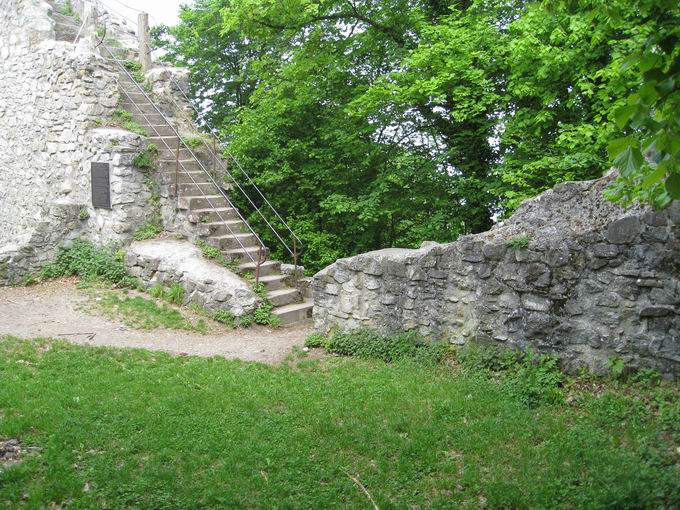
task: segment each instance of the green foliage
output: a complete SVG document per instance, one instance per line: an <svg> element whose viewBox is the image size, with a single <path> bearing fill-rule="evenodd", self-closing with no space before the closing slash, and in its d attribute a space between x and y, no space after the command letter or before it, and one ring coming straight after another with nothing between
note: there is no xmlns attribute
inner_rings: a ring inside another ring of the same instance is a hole
<svg viewBox="0 0 680 510"><path fill-rule="evenodd" d="M326 336L318 333L315 333L308 336L305 340L305 346L311 348L320 348L325 347L326 343Z"/></svg>
<svg viewBox="0 0 680 510"><path fill-rule="evenodd" d="M184 303L184 298L185 292L183 288L180 284L175 283L168 287L160 283L158 283L148 290L148 293L155 298L163 300L175 305L180 306Z"/></svg>
<svg viewBox="0 0 680 510"><path fill-rule="evenodd" d="M134 238L136 241L140 241L152 239L160 235L163 231L162 226L155 222L149 222L139 227L134 234Z"/></svg>
<svg viewBox="0 0 680 510"><path fill-rule="evenodd" d="M233 272L238 274L240 271L239 264L225 257L218 248L212 246L201 240L199 240L196 244L202 252L203 256L214 261Z"/></svg>
<svg viewBox="0 0 680 510"><path fill-rule="evenodd" d="M622 173L608 195L625 204L640 200L662 207L680 191L677 163L680 146L677 85L679 13L671 0L540 2L474 0L467 2L406 2L402 0L309 2L298 0L277 3L264 0L201 0L182 10L180 25L155 29L155 42L165 49L168 60L191 69L191 94L202 109L198 120L210 122L229 144L229 149L305 243L302 263L311 273L343 256L391 246L415 247L425 240L452 241L460 234L487 230L495 217L509 216L520 203L562 181L598 178L614 163ZM246 199L233 198L278 259L288 255ZM252 194L251 182L238 171L234 176ZM273 214L266 218L277 227L283 227Z"/></svg>
<svg viewBox="0 0 680 510"><path fill-rule="evenodd" d="M84 280L99 280L121 286L131 286L134 281L128 276L123 262L119 254L111 247L97 247L90 242L78 240L61 248L54 262L47 264L42 270L39 277L43 280L69 276L78 276Z"/></svg>
<svg viewBox="0 0 680 510"><path fill-rule="evenodd" d="M218 310L213 313L212 318L216 321L226 325L230 327L235 327L235 321L236 319L233 313L225 310Z"/></svg>
<svg viewBox="0 0 680 510"><path fill-rule="evenodd" d="M115 109L112 114L112 120L108 122L101 122L104 125L121 128L145 137L147 136L146 130L138 123L134 121L131 113L122 109Z"/></svg>
<svg viewBox="0 0 680 510"><path fill-rule="evenodd" d="M518 250L526 249L529 245L531 240L530 236L525 233L516 236L512 238L508 241L508 245L513 249Z"/></svg>
<svg viewBox="0 0 680 510"><path fill-rule="evenodd" d="M581 0L582 7L588 9L596 23L617 31L625 31L635 26L638 43L614 60L620 72L634 74L635 82L626 95L620 97L612 117L623 136L610 142L608 149L610 160L621 171L617 182L609 191L609 197L626 205L641 201L660 208L668 206L673 199L680 199L680 125L676 116L680 105L680 13L674 0L635 0L628 3L601 4L588 0Z"/></svg>
<svg viewBox="0 0 680 510"><path fill-rule="evenodd" d="M155 164L158 153L158 150L155 144L148 144L144 149L139 152L133 157L132 164L138 168L143 169L151 169L155 167Z"/></svg>
<svg viewBox="0 0 680 510"><path fill-rule="evenodd" d="M508 381L510 390L521 402L530 407L537 407L544 404L559 404L565 399L561 387L564 377L559 367L557 358L545 355L536 355L530 350L513 372Z"/></svg>
<svg viewBox="0 0 680 510"><path fill-rule="evenodd" d="M205 139L199 136L194 136L192 137L184 138L183 141L188 147L192 149L196 149L203 146L205 143Z"/></svg>
<svg viewBox="0 0 680 510"><path fill-rule="evenodd" d="M447 344L436 342L427 341L412 332L408 332L395 335L385 336L370 330L359 330L354 332L336 333L325 338L317 336L309 337L305 345L312 347L322 346L331 352L345 356L353 356L369 359L377 359L387 362L392 362L405 359L413 359L421 362L436 363L443 360L448 350Z"/></svg>
<svg viewBox="0 0 680 510"><path fill-rule="evenodd" d="M73 7L72 0L66 0L63 6L59 12L63 15L66 16L70 16L72 17L76 15L75 11Z"/></svg>
<svg viewBox="0 0 680 510"><path fill-rule="evenodd" d="M137 83L144 83L146 79L144 74L142 70L142 66L140 62L136 61L132 61L128 60L128 61L123 62L123 65Z"/></svg>
<svg viewBox="0 0 680 510"><path fill-rule="evenodd" d="M86 208L82 208L79 212L78 218L82 221L88 220L90 218L90 214L88 209Z"/></svg>
<svg viewBox="0 0 680 510"><path fill-rule="evenodd" d="M607 364L607 368L610 372L614 378L618 378L622 377L626 368L625 363L623 359L615 356L608 359Z"/></svg>

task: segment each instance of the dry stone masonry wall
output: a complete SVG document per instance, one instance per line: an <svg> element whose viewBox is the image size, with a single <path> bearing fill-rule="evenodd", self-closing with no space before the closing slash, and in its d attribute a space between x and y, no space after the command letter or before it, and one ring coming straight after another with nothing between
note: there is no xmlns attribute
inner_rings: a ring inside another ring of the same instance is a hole
<svg viewBox="0 0 680 510"><path fill-rule="evenodd" d="M228 311L238 317L254 311L262 301L243 280L225 268L206 260L199 249L187 242L172 240L154 240L133 243L127 251L125 258L126 265L130 274L136 277L148 288L159 284L165 286L180 285L184 290L184 304L197 304L211 311L223 310Z"/></svg>
<svg viewBox="0 0 680 510"><path fill-rule="evenodd" d="M315 326L321 331L369 328L390 332L414 329L424 335L444 337L456 345L478 340L560 354L569 369L583 364L601 370L609 358L617 356L632 366L653 368L678 374L680 366L680 202L675 202L667 211L657 212L644 209L623 210L601 198L610 177L595 181L563 184L523 205L511 219L488 232L460 238L456 243L445 245L427 243L419 250L387 249L340 260L317 274L313 283ZM529 240L528 247L513 249L508 243L525 235Z"/></svg>

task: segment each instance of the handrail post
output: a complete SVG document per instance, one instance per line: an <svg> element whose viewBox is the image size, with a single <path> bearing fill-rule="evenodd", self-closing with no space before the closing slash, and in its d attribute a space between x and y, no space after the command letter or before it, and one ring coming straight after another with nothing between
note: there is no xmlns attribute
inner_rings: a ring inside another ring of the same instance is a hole
<svg viewBox="0 0 680 510"><path fill-rule="evenodd" d="M149 41L150 40L149 27L149 14L141 11L138 15L138 28L139 50L139 59L143 72L148 72L151 68L151 53Z"/></svg>
<svg viewBox="0 0 680 510"><path fill-rule="evenodd" d="M297 243L295 236L293 239L294 265L294 284L297 288L298 280L298 267L297 260L298 262Z"/></svg>
<svg viewBox="0 0 680 510"><path fill-rule="evenodd" d="M217 172L216 168L217 164L216 142L214 138L213 137L213 174L217 179Z"/></svg>
<svg viewBox="0 0 680 510"><path fill-rule="evenodd" d="M179 158L181 141L179 136L177 139L175 174L175 189L176 207L178 211L179 209Z"/></svg>
<svg viewBox="0 0 680 510"><path fill-rule="evenodd" d="M256 287L259 286L260 272L260 268L262 261L262 246L260 243L258 246L258 251L257 262L256 266L255 283Z"/></svg>

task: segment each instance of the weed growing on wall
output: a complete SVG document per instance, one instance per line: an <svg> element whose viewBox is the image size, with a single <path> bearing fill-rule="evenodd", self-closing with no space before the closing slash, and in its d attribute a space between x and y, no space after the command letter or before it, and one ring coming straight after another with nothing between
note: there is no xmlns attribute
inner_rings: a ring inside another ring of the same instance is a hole
<svg viewBox="0 0 680 510"><path fill-rule="evenodd" d="M516 236L512 238L508 241L508 245L513 249L518 250L526 249L529 245L531 239L530 236L525 233Z"/></svg>
<svg viewBox="0 0 680 510"><path fill-rule="evenodd" d="M136 230L133 237L137 241L142 241L152 239L156 237L161 234L163 230L161 226L154 222L150 222L144 224Z"/></svg>
<svg viewBox="0 0 680 510"><path fill-rule="evenodd" d="M111 247L98 247L87 241L78 240L61 248L55 260L43 267L39 278L43 280L69 276L77 276L84 280L98 280L121 286L136 286L136 281L128 275L123 262L123 253Z"/></svg>
<svg viewBox="0 0 680 510"><path fill-rule="evenodd" d="M111 120L107 121L100 121L100 124L104 126L115 127L121 128L144 137L148 136L146 130L138 123L134 121L131 113L123 109L119 109L113 110Z"/></svg>
<svg viewBox="0 0 680 510"><path fill-rule="evenodd" d="M136 61L128 60L123 63L123 65L127 71L128 71L136 82L141 83L145 82L145 76L142 70L142 66L140 62Z"/></svg>
<svg viewBox="0 0 680 510"><path fill-rule="evenodd" d="M140 169L153 169L155 166L156 160L158 153L158 147L154 144L148 144L144 149L139 152L133 157L132 164L136 167Z"/></svg>

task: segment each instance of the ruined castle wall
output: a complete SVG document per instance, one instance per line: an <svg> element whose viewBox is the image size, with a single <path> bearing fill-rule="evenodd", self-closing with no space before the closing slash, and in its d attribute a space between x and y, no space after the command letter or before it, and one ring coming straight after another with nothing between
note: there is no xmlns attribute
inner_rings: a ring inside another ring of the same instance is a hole
<svg viewBox="0 0 680 510"><path fill-rule="evenodd" d="M339 260L316 275L313 283L315 326L321 332L371 327L387 333L413 329L424 335L446 338L454 344L482 341L559 354L570 368L584 364L600 370L610 357L619 356L632 366L656 368L665 372L680 372L680 202L675 202L667 211L655 212L638 208L627 211L601 198L609 179L578 183L566 183L524 204L510 220L486 233L462 237L451 245L427 244L419 250L388 249ZM526 248L512 248L508 243L525 233L530 241Z"/></svg>
<svg viewBox="0 0 680 510"><path fill-rule="evenodd" d="M151 193L145 176L132 167L132 157L144 145L139 136L120 130L92 130L98 121L111 115L119 101L117 76L103 58L90 48L85 38L77 45L55 40L54 26L47 3L32 0L8 0L0 3L0 145L4 162L0 171L0 284L18 283L22 277L53 257L59 245L71 239L82 238L100 242L129 240L137 226L148 219L150 211L146 206ZM92 208L90 161L111 162L111 210Z"/></svg>
<svg viewBox="0 0 680 510"><path fill-rule="evenodd" d="M116 106L118 99L114 75L92 54L77 53L73 44L54 41L46 4L24 0L11 0L0 5L0 76L0 145L3 149L3 167L0 176L0 246L10 244L21 245L30 237L37 224L43 220L55 202L72 203L85 201L88 190L83 189L80 177L85 141L89 126ZM34 26L49 27L36 33ZM27 31L27 23L35 24Z"/></svg>

